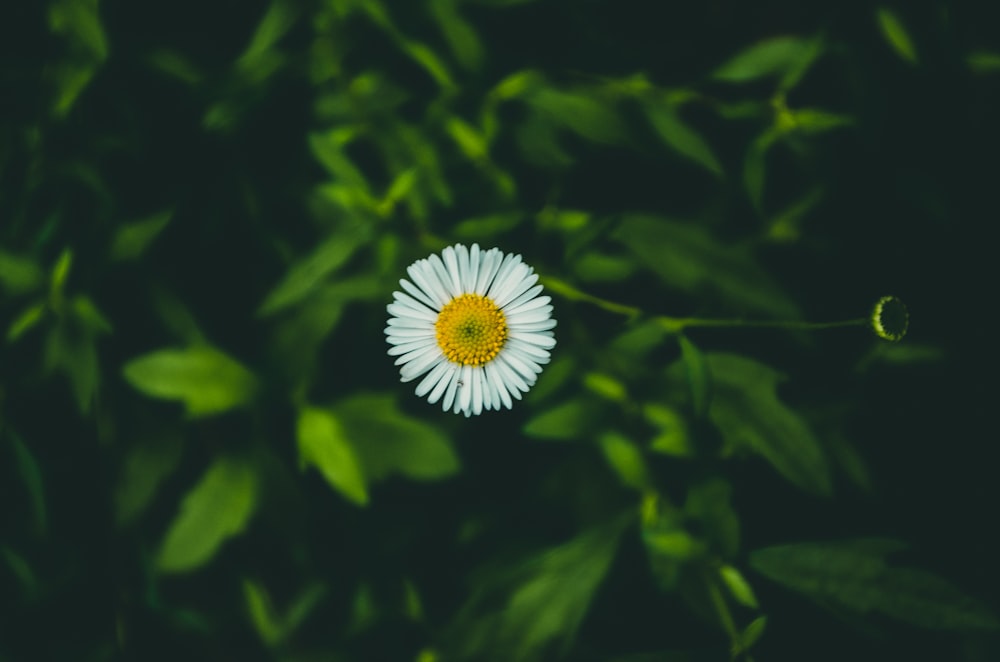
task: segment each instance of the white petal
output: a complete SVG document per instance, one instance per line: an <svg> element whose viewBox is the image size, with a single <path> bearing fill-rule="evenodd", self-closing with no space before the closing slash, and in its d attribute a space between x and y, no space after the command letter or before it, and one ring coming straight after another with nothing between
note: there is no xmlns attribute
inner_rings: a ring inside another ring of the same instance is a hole
<svg viewBox="0 0 1000 662"><path fill-rule="evenodd" d="M399 356L420 349L431 347L436 344L436 340L432 339L420 339L416 340L411 340L392 345L387 351L388 355L393 356Z"/></svg>
<svg viewBox="0 0 1000 662"><path fill-rule="evenodd" d="M518 262L508 269L507 274L499 273L495 280L489 297L502 308L501 301L505 303L510 300L509 296L528 276L531 269L522 263Z"/></svg>
<svg viewBox="0 0 1000 662"><path fill-rule="evenodd" d="M435 303L431 296L423 290L408 280L401 278L399 282L403 289L415 298L434 310L438 310L440 308Z"/></svg>
<svg viewBox="0 0 1000 662"><path fill-rule="evenodd" d="M493 248L486 252L482 257L475 292L481 295L485 295L492 283L501 261L501 254L498 248Z"/></svg>
<svg viewBox="0 0 1000 662"><path fill-rule="evenodd" d="M530 273L530 267L525 267L528 273L509 290L495 302L501 308L506 306L530 288L537 282L538 278L537 274Z"/></svg>
<svg viewBox="0 0 1000 662"><path fill-rule="evenodd" d="M427 371L438 361L442 360L443 358L439 351L428 351L421 355L414 357L414 359L402 366L400 370L401 381L410 381L418 377Z"/></svg>
<svg viewBox="0 0 1000 662"><path fill-rule="evenodd" d="M396 317L401 318L409 318L422 320L426 322L435 323L437 319L437 314L431 312L427 309L420 310L410 307L399 301L396 301L387 305L387 312Z"/></svg>
<svg viewBox="0 0 1000 662"><path fill-rule="evenodd" d="M389 342L398 341L403 341L405 342L415 340L418 338L436 338L434 327L426 324L419 328L392 326L387 326L383 331Z"/></svg>
<svg viewBox="0 0 1000 662"><path fill-rule="evenodd" d="M453 363L445 361L442 365L444 366L445 372L427 398L430 404L435 404L441 397L449 385L454 380L454 376L457 371Z"/></svg>
<svg viewBox="0 0 1000 662"><path fill-rule="evenodd" d="M491 362L485 365L485 369L486 376L494 390L495 393L508 409L512 409L512 402L509 391L502 378L496 362ZM499 403L496 408L499 409Z"/></svg>
<svg viewBox="0 0 1000 662"><path fill-rule="evenodd" d="M431 298L435 305L435 309L439 310L450 300L443 289L433 276L433 270L426 264L426 260L418 260L412 264L407 268L407 272L413 282L420 288ZM430 270L430 277L428 277L428 270Z"/></svg>
<svg viewBox="0 0 1000 662"><path fill-rule="evenodd" d="M540 363L547 363L550 358L550 353L544 349L529 343L521 341L512 337L505 345L504 350L509 348L528 355L534 360Z"/></svg>
<svg viewBox="0 0 1000 662"><path fill-rule="evenodd" d="M461 369L453 364L454 368L448 381L448 385L442 403L442 409L446 411L451 408L455 400L456 391L458 387L457 384L461 379Z"/></svg>
<svg viewBox="0 0 1000 662"><path fill-rule="evenodd" d="M517 399L521 399L521 392L527 392L530 387L510 365L503 355L499 355L493 362L496 366L502 380L511 395Z"/></svg>
<svg viewBox="0 0 1000 662"><path fill-rule="evenodd" d="M471 291L476 291L478 280L481 258L481 252L478 244L475 242L469 250L469 264L467 273L464 278L463 284L467 285Z"/></svg>
<svg viewBox="0 0 1000 662"><path fill-rule="evenodd" d="M550 330L557 326L556 320L552 319L547 319L535 322L528 322L508 323L508 326L511 331L535 332L539 331Z"/></svg>
<svg viewBox="0 0 1000 662"><path fill-rule="evenodd" d="M428 267L436 277L437 281L447 294L447 300L450 301L460 294L452 281L447 267L442 260L437 254L432 254L427 259Z"/></svg>
<svg viewBox="0 0 1000 662"><path fill-rule="evenodd" d="M415 393L418 397L422 397L433 388L437 386L447 372L449 365L448 361L441 357L440 361L436 364L433 367L416 388Z"/></svg>
<svg viewBox="0 0 1000 662"><path fill-rule="evenodd" d="M512 325L517 324L530 323L534 323L546 320L551 318L551 311L544 308L551 308L551 305L537 310L532 310L525 312L520 312L507 317L507 322Z"/></svg>
<svg viewBox="0 0 1000 662"><path fill-rule="evenodd" d="M517 331L511 331L509 338L512 340L517 340L538 347L545 349L552 349L556 344L556 339L550 334L536 333L532 333Z"/></svg>
<svg viewBox="0 0 1000 662"><path fill-rule="evenodd" d="M458 263L459 287L464 292L470 292L474 287L474 283L470 275L470 262L469 251L467 247L461 244L455 244L455 250Z"/></svg>
<svg viewBox="0 0 1000 662"><path fill-rule="evenodd" d="M463 292L460 275L458 257L456 253L455 247L450 246L445 248L442 254L449 279L450 277L451 290L456 297Z"/></svg>
<svg viewBox="0 0 1000 662"><path fill-rule="evenodd" d="M433 354L442 355L440 349L432 345L427 346L414 348L410 350L410 351L398 356L394 362L395 365L402 366L423 357L428 354Z"/></svg>
<svg viewBox="0 0 1000 662"><path fill-rule="evenodd" d="M463 411L469 411L471 406L472 398L472 381L471 366L465 365L461 369L463 386L460 387L458 395L459 397L459 408Z"/></svg>
<svg viewBox="0 0 1000 662"><path fill-rule="evenodd" d="M436 310L404 292L395 291L392 296L396 301L416 310L423 312L429 312L432 314L436 314Z"/></svg>
<svg viewBox="0 0 1000 662"><path fill-rule="evenodd" d="M496 402L496 406L499 407L499 400L495 393L493 388L486 375L486 369L484 365L483 367L476 371L477 378L481 383L483 402L483 406L485 410L490 410L494 408L494 401Z"/></svg>
<svg viewBox="0 0 1000 662"><path fill-rule="evenodd" d="M504 307L504 313L516 312L519 307L528 302L536 298L537 296L543 289L543 285L535 285L514 299ZM549 299L549 297L545 297L544 298Z"/></svg>
<svg viewBox="0 0 1000 662"><path fill-rule="evenodd" d="M509 285L508 278L512 270L516 267L521 264L519 255L508 254L502 258L500 265L487 292L487 296L496 302L498 294Z"/></svg>
<svg viewBox="0 0 1000 662"><path fill-rule="evenodd" d="M512 315L533 310L546 305L551 302L551 297L545 295L518 303L516 302L509 305L504 309L504 313L508 315ZM542 286L535 286L539 288Z"/></svg>
<svg viewBox="0 0 1000 662"><path fill-rule="evenodd" d="M517 350L511 350L507 349L504 354L504 360L530 385L534 384L537 378L537 374L541 373L541 367L529 357L525 355L517 353Z"/></svg>
<svg viewBox="0 0 1000 662"><path fill-rule="evenodd" d="M473 368L470 372L470 376L471 380L470 389L472 393L471 405L472 413L479 416L482 412L483 406L482 377L482 368Z"/></svg>
<svg viewBox="0 0 1000 662"><path fill-rule="evenodd" d="M419 329L424 330L429 329L433 329L433 323L429 323L428 321L410 317L401 318L399 317L390 317L387 321L388 327L395 330L404 329Z"/></svg>

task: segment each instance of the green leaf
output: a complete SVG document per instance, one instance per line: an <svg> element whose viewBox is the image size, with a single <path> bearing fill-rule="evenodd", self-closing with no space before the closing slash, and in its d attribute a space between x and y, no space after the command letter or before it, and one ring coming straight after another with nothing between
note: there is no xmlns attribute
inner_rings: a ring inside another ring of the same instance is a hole
<svg viewBox="0 0 1000 662"><path fill-rule="evenodd" d="M763 634L766 628L767 620L767 616L760 616L752 621L744 630L740 636L739 647L741 651L747 651L753 647Z"/></svg>
<svg viewBox="0 0 1000 662"><path fill-rule="evenodd" d="M89 412L100 381L99 365L94 337L94 333L81 333L64 323L60 323L50 330L45 342L43 362L46 370L57 370L63 373L69 381L79 410L85 414Z"/></svg>
<svg viewBox="0 0 1000 662"><path fill-rule="evenodd" d="M110 323L97 307L95 303L86 295L77 295L71 302L70 309L82 328L90 335L96 335L110 333L112 332L112 327Z"/></svg>
<svg viewBox="0 0 1000 662"><path fill-rule="evenodd" d="M681 360L684 367L685 374L691 396L692 407L696 416L703 417L707 411L711 395L711 376L703 353L683 334L678 334L677 338L681 351Z"/></svg>
<svg viewBox="0 0 1000 662"><path fill-rule="evenodd" d="M760 214L763 209L763 199L766 176L766 155L781 133L781 129L772 126L766 130L754 140L747 152L744 161L743 175L744 185L748 196L755 210Z"/></svg>
<svg viewBox="0 0 1000 662"><path fill-rule="evenodd" d="M483 58L483 48L473 26L460 15L457 9L458 0L432 0L430 4L431 13L443 34L456 60L468 70L475 71L481 67Z"/></svg>
<svg viewBox="0 0 1000 662"><path fill-rule="evenodd" d="M237 64L243 70L249 72L260 65L281 38L292 28L299 12L297 5L289 0L272 0L265 14L258 25L248 47L240 57Z"/></svg>
<svg viewBox="0 0 1000 662"><path fill-rule="evenodd" d="M257 390L257 379L247 368L222 352L207 346L193 346L183 350L163 349L133 359L124 366L123 373L125 378L134 388L151 397L183 402L189 415L195 417L218 414L251 402Z"/></svg>
<svg viewBox="0 0 1000 662"><path fill-rule="evenodd" d="M855 123L853 118L847 115L829 112L821 109L804 108L789 111L790 128L797 131L808 134L816 134L823 133L842 127L851 126Z"/></svg>
<svg viewBox="0 0 1000 662"><path fill-rule="evenodd" d="M519 212L501 212L484 216L466 219L456 224L451 230L451 234L458 239L473 240L484 240L511 230L520 224L525 216Z"/></svg>
<svg viewBox="0 0 1000 662"><path fill-rule="evenodd" d="M896 14L886 7L879 7L876 12L876 16L880 30L887 42L902 59L912 64L916 64L918 60L916 49L907 30Z"/></svg>
<svg viewBox="0 0 1000 662"><path fill-rule="evenodd" d="M367 239L367 232L358 230L335 233L318 246L311 254L294 262L278 285L268 293L257 312L258 317L269 316L281 311L301 301L325 282L327 278L345 263Z"/></svg>
<svg viewBox="0 0 1000 662"><path fill-rule="evenodd" d="M977 51L968 54L966 58L966 63L971 70L977 74L986 74L1000 72L1000 53L987 51Z"/></svg>
<svg viewBox="0 0 1000 662"><path fill-rule="evenodd" d="M32 304L15 317L8 328L6 338L9 343L15 342L44 319L45 313L47 309L47 304L44 300Z"/></svg>
<svg viewBox="0 0 1000 662"><path fill-rule="evenodd" d="M750 585L739 571L739 570L730 565L723 564L719 569L719 577L726 586L735 600L739 603L749 608L754 609L758 609L758 603L755 595Z"/></svg>
<svg viewBox="0 0 1000 662"><path fill-rule="evenodd" d="M542 87L527 96L526 101L549 122L570 130L590 141L606 144L613 144L621 142L626 134L624 126L612 106L588 92L569 92L550 87Z"/></svg>
<svg viewBox="0 0 1000 662"><path fill-rule="evenodd" d="M644 419L658 430L650 444L650 450L657 453L680 457L689 457L694 455L694 451L684 418L675 409L656 403L648 403L642 406L642 412Z"/></svg>
<svg viewBox="0 0 1000 662"><path fill-rule="evenodd" d="M585 389L598 396L612 402L622 403L628 399L629 395L626 386L619 380L608 374L601 372L592 371L583 375L582 382Z"/></svg>
<svg viewBox="0 0 1000 662"><path fill-rule="evenodd" d="M365 475L374 482L395 474L422 481L443 479L460 471L460 463L448 438L435 427L404 414L398 410L392 397L387 395L365 394L350 397L334 405L333 413L341 424L362 465Z"/></svg>
<svg viewBox="0 0 1000 662"><path fill-rule="evenodd" d="M721 177L724 173L720 164L709 146L699 134L681 120L676 109L662 102L646 101L642 106L644 113L652 126L663 141L680 155L702 166L714 175Z"/></svg>
<svg viewBox="0 0 1000 662"><path fill-rule="evenodd" d="M269 646L273 646L281 642L286 633L278 615L275 611L269 595L264 587L260 583L247 579L243 579L243 593L246 606L250 619L262 641Z"/></svg>
<svg viewBox="0 0 1000 662"><path fill-rule="evenodd" d="M725 557L733 557L738 553L740 544L740 521L732 506L732 488L728 482L720 478L711 478L692 485L687 494L683 509L686 516L697 520L705 538L711 542L714 550Z"/></svg>
<svg viewBox="0 0 1000 662"><path fill-rule="evenodd" d="M717 80L726 82L741 83L771 76L783 76L795 71L808 56L813 48L812 40L787 36L769 39L750 46L717 69L711 76Z"/></svg>
<svg viewBox="0 0 1000 662"><path fill-rule="evenodd" d="M17 579L20 584L25 601L29 602L33 602L39 594L39 584L35 573L25 558L6 545L0 545L0 556L6 563L11 572Z"/></svg>
<svg viewBox="0 0 1000 662"><path fill-rule="evenodd" d="M110 259L117 261L130 261L139 259L168 224L173 216L173 210L166 210L139 221L119 226L112 240L110 250Z"/></svg>
<svg viewBox="0 0 1000 662"><path fill-rule="evenodd" d="M592 431L593 415L593 406L581 399L574 399L558 405L532 417L524 424L523 431L528 436L542 439L559 440L578 440L586 436Z"/></svg>
<svg viewBox="0 0 1000 662"><path fill-rule="evenodd" d="M803 543L770 547L751 552L750 565L765 576L822 604L835 605L863 614L878 613L893 619L922 627L945 630L1000 630L1000 622L989 609L940 577L919 569L892 567L886 563L885 556L905 547L897 541L878 539L863 539L820 543Z"/></svg>
<svg viewBox="0 0 1000 662"><path fill-rule="evenodd" d="M573 271L582 282L616 282L624 280L632 275L636 270L637 266L634 261L626 257L616 256L594 251L588 251L581 254L573 263Z"/></svg>
<svg viewBox="0 0 1000 662"><path fill-rule="evenodd" d="M600 435L598 442L608 464L613 469L620 479L623 485L644 492L650 489L652 484L642 452L631 440L614 431L609 431Z"/></svg>
<svg viewBox="0 0 1000 662"><path fill-rule="evenodd" d="M822 495L829 495L832 489L830 474L826 458L820 445L806 421L797 413L779 400L775 389L782 379L781 375L771 367L748 358L731 354L714 353L705 355L715 390L709 412L710 419L719 430L728 446L732 448L745 448L761 455L786 478L803 490Z"/></svg>
<svg viewBox="0 0 1000 662"><path fill-rule="evenodd" d="M34 291L42 284L44 277L43 273L37 262L32 259L20 256L0 250L0 282L8 294L16 296Z"/></svg>
<svg viewBox="0 0 1000 662"><path fill-rule="evenodd" d="M566 543L553 547L503 572L495 573L477 586L453 627L454 642L446 651L448 659L490 659L529 662L562 658L568 652L593 598L613 561L622 532L633 519L630 514L584 532Z"/></svg>
<svg viewBox="0 0 1000 662"><path fill-rule="evenodd" d="M150 504L163 481L172 474L180 462L183 453L184 443L183 437L177 432L164 432L160 431L132 446L125 457L114 495L115 519L118 526L124 526L135 520Z"/></svg>
<svg viewBox="0 0 1000 662"><path fill-rule="evenodd" d="M62 35L75 44L79 44L92 59L102 61L107 57L108 51L107 42L98 12L98 0L57 0L49 5L49 26L52 32Z"/></svg>
<svg viewBox="0 0 1000 662"><path fill-rule="evenodd" d="M625 215L612 236L632 250L647 267L657 273L668 287L702 298L706 289L714 291L736 309L767 313L779 319L794 319L798 317L798 310L777 285L758 265L749 247L725 244L712 237L708 231L694 223L636 214Z"/></svg>
<svg viewBox="0 0 1000 662"><path fill-rule="evenodd" d="M180 573L194 570L210 560L226 540L242 532L253 514L257 504L258 490L258 478L254 467L245 461L229 457L220 457L215 460L195 486L185 496L179 513L170 526L157 555L156 568L163 573Z"/></svg>
<svg viewBox="0 0 1000 662"><path fill-rule="evenodd" d="M43 476L38 462L27 445L13 430L7 429L7 436L10 441L14 457L15 466L24 484L28 497L25 501L30 507L35 535L43 536L47 531L48 519Z"/></svg>
<svg viewBox="0 0 1000 662"><path fill-rule="evenodd" d="M363 472L353 448L346 438L342 427L333 414L323 409L305 407L300 410L297 426L297 435L299 454L302 464L315 466L331 486L349 500L358 505L366 505L368 501L368 494Z"/></svg>

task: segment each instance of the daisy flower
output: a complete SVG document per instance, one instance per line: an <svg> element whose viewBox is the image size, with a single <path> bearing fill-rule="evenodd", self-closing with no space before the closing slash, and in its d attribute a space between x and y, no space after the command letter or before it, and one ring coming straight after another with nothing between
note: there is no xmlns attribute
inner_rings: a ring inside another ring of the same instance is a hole
<svg viewBox="0 0 1000 662"><path fill-rule="evenodd" d="M479 415L484 409L512 408L512 397L518 399L532 386L556 343L552 329L556 326L548 296L538 296L543 289L531 267L523 263L520 255L502 253L497 247L483 252L476 243L470 248L457 244L408 266L409 279L399 280L404 291L395 291L387 310L390 316L385 332L389 345L388 354L396 357L403 383L423 377L415 389L417 397L426 397L431 404L441 401L443 410Z"/></svg>

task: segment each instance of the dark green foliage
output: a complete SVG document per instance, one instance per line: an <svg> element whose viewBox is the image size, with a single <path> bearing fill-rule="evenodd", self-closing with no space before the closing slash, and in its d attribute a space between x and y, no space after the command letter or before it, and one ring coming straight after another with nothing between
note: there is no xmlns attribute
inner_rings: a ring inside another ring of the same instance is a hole
<svg viewBox="0 0 1000 662"><path fill-rule="evenodd" d="M990 22L970 9L761 3L651 3L603 0L264 0L254 3L116 3L94 0L20 2L0 24L0 660L237 659L448 662L942 659L978 662L997 658L996 483L991 461L995 368L986 362L997 331L982 314L996 258L972 231L995 216L995 161L998 53ZM464 419L416 397L385 352L386 307L410 263L457 241L520 254L539 274L558 321L552 362L515 408Z"/></svg>

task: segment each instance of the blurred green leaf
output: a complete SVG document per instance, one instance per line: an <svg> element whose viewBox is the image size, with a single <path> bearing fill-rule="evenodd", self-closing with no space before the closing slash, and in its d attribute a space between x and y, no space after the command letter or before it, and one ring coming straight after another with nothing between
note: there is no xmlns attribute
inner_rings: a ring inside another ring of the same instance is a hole
<svg viewBox="0 0 1000 662"><path fill-rule="evenodd" d="M245 603L252 624L263 642L269 646L273 646L281 642L285 635L285 631L279 617L275 611L269 595L264 587L259 583L245 578L242 584Z"/></svg>
<svg viewBox="0 0 1000 662"><path fill-rule="evenodd" d="M462 66L469 70L476 71L481 67L483 58L483 48L474 27L459 14L458 7L458 0L430 0L430 10L449 46L454 56Z"/></svg>
<svg viewBox="0 0 1000 662"><path fill-rule="evenodd" d="M41 301L32 304L15 317L8 328L6 338L9 343L15 342L44 319L47 308L46 302Z"/></svg>
<svg viewBox="0 0 1000 662"><path fill-rule="evenodd" d="M258 479L254 467L245 461L231 457L219 457L210 466L199 481L185 496L179 513L170 526L157 555L156 568L163 573L179 573L191 571L210 561L223 543L244 530L256 507L258 496Z"/></svg>
<svg viewBox="0 0 1000 662"><path fill-rule="evenodd" d="M893 11L885 7L879 7L876 11L876 18L880 29L887 42L902 59L912 64L916 64L918 60L916 49L910 36L902 22Z"/></svg>
<svg viewBox="0 0 1000 662"><path fill-rule="evenodd" d="M627 388L621 381L608 374L600 372L593 371L583 374L582 383L585 389L598 396L612 402L622 403L628 400L629 396Z"/></svg>
<svg viewBox="0 0 1000 662"><path fill-rule="evenodd" d="M748 247L724 244L711 236L707 230L694 224L637 214L624 215L612 236L632 250L645 265L659 275L667 286L696 296L703 295L705 290L714 290L733 306L739 309L768 313L779 319L793 319L798 317L798 309L759 266Z"/></svg>
<svg viewBox="0 0 1000 662"><path fill-rule="evenodd" d="M71 300L70 308L75 318L86 332L93 335L112 333L112 327L110 323L97 307L95 303L86 295L78 295Z"/></svg>
<svg viewBox="0 0 1000 662"><path fill-rule="evenodd" d="M658 430L649 444L650 450L657 453L680 457L689 457L695 454L684 418L673 408L655 403L645 403L642 408L643 418Z"/></svg>
<svg viewBox="0 0 1000 662"><path fill-rule="evenodd" d="M713 72L712 77L725 82L742 83L770 76L783 76L795 71L810 55L813 45L809 39L798 37L785 36L772 38L752 45L729 60Z"/></svg>
<svg viewBox="0 0 1000 662"><path fill-rule="evenodd" d="M940 577L919 569L891 567L886 563L885 556L901 549L905 546L893 540L863 539L820 543L805 543L777 546L756 550L750 554L750 565L765 576L820 603L844 607L862 614L878 613L900 621L927 628L947 630L1000 630L1000 622L989 609Z"/></svg>
<svg viewBox="0 0 1000 662"><path fill-rule="evenodd" d="M611 144L621 142L626 134L624 126L617 113L612 106L592 93L584 91L565 91L550 87L541 87L526 96L527 103L544 116L548 122L569 129L584 138L598 143Z"/></svg>
<svg viewBox="0 0 1000 662"><path fill-rule="evenodd" d="M367 197L371 197L371 188L366 178L345 152L344 147L355 138L355 132L351 130L337 129L331 131L310 133L308 138L310 149L314 156L333 178L335 182L347 184L357 189Z"/></svg>
<svg viewBox="0 0 1000 662"><path fill-rule="evenodd" d="M100 381L100 371L95 341L93 333L82 333L66 323L60 323L51 329L46 337L43 360L45 371L59 370L67 377L80 412L85 414L89 412Z"/></svg>
<svg viewBox="0 0 1000 662"><path fill-rule="evenodd" d="M766 177L766 156L771 147L777 140L781 132L779 128L771 127L758 136L751 144L744 159L743 178L747 194L755 210L761 213L763 208L763 200Z"/></svg>
<svg viewBox="0 0 1000 662"><path fill-rule="evenodd" d="M739 646L742 651L746 651L753 647L763 634L766 628L767 620L767 616L760 616L752 621L743 631L740 636Z"/></svg>
<svg viewBox="0 0 1000 662"><path fill-rule="evenodd" d="M777 242L795 242L801 237L801 226L805 217L820 202L825 198L825 190L820 187L815 187L809 191L802 197L777 214L770 220L768 230L768 238Z"/></svg>
<svg viewBox="0 0 1000 662"><path fill-rule="evenodd" d="M652 484L643 455L638 446L626 437L615 431L608 431L599 436L598 443L608 464L618 476L623 485L644 492L651 488Z"/></svg>
<svg viewBox="0 0 1000 662"><path fill-rule="evenodd" d="M979 74L985 74L994 73L1000 71L1000 53L988 51L977 51L969 54L966 58L966 63L973 72Z"/></svg>
<svg viewBox="0 0 1000 662"><path fill-rule="evenodd" d="M648 120L665 144L669 146L682 156L702 166L713 174L720 177L724 174L721 165L710 148L701 135L682 121L676 109L664 103L647 100L641 105Z"/></svg>
<svg viewBox="0 0 1000 662"><path fill-rule="evenodd" d="M114 494L115 519L118 526L128 525L138 517L148 506L155 496L162 482L172 474L177 467L183 454L184 440L180 433L160 430L130 447L124 460Z"/></svg>
<svg viewBox="0 0 1000 662"><path fill-rule="evenodd" d="M721 478L709 478L692 485L688 491L683 509L686 516L699 521L699 529L712 544L714 550L725 557L733 557L739 552L740 542L740 521L732 505L732 488L728 482Z"/></svg>
<svg viewBox="0 0 1000 662"><path fill-rule="evenodd" d="M35 291L42 283L44 278L43 271L33 259L16 255L0 249L0 281L7 293L15 296Z"/></svg>
<svg viewBox="0 0 1000 662"><path fill-rule="evenodd" d="M333 413L340 422L368 478L374 482L398 473L414 480L439 480L455 474L460 470L460 462L452 447L450 440L435 427L399 412L391 395L363 394L344 399L334 406Z"/></svg>
<svg viewBox="0 0 1000 662"><path fill-rule="evenodd" d="M521 662L556 659L567 654L596 592L608 570L615 555L621 534L633 518L629 514L584 532L568 542L551 548L503 573L498 573L474 589L471 599L461 611L453 629L455 642L451 650L446 649L448 659L517 660Z"/></svg>
<svg viewBox="0 0 1000 662"><path fill-rule="evenodd" d="M594 420L594 407L581 399L577 398L562 403L530 418L523 427L523 433L530 437L552 440L579 440L591 433Z"/></svg>
<svg viewBox="0 0 1000 662"><path fill-rule="evenodd" d="M457 86L448 68L434 50L420 42L407 39L400 39L400 46L407 55L426 70L440 87L447 91L454 90Z"/></svg>
<svg viewBox="0 0 1000 662"><path fill-rule="evenodd" d="M294 262L282 280L265 298L257 312L258 316L267 316L278 312L302 300L322 284L324 280L345 263L367 239L366 233L349 231L335 233L318 246L311 254Z"/></svg>
<svg viewBox="0 0 1000 662"><path fill-rule="evenodd" d="M204 76L197 66L187 57L175 51L166 49L157 49L150 54L148 59L150 66L189 85L195 85L201 82Z"/></svg>
<svg viewBox="0 0 1000 662"><path fill-rule="evenodd" d="M723 564L719 569L719 577L729 590L733 598L739 603L749 608L757 609L758 605L756 597L750 585L739 571L739 570L730 565Z"/></svg>
<svg viewBox="0 0 1000 662"><path fill-rule="evenodd" d="M237 66L249 73L259 66L276 44L293 26L298 16L299 10L298 6L290 0L272 0L265 14L258 25L248 46L237 62Z"/></svg>
<svg viewBox="0 0 1000 662"><path fill-rule="evenodd" d="M467 219L458 222L451 230L451 234L457 239L474 240L484 240L511 230L520 224L525 216L520 212L501 212Z"/></svg>
<svg viewBox="0 0 1000 662"><path fill-rule="evenodd" d="M297 436L300 461L303 466L311 465L317 468L331 486L349 500L358 505L366 505L368 501L367 488L364 475L353 448L346 438L343 428L331 412L323 409L305 407L300 410L297 425Z"/></svg>
<svg viewBox="0 0 1000 662"><path fill-rule="evenodd" d="M207 344L207 340L190 310L179 298L163 287L154 287L151 296L152 304L157 315L161 320L168 331L180 341L193 345Z"/></svg>
<svg viewBox="0 0 1000 662"><path fill-rule="evenodd" d="M691 397L692 408L696 416L703 417L707 412L711 394L711 376L703 353L683 334L678 334L677 338L681 351L681 358Z"/></svg>
<svg viewBox="0 0 1000 662"><path fill-rule="evenodd" d="M445 122L445 129L467 158L474 162L480 162L488 158L488 146L485 138L479 130L473 127L457 116L452 116Z"/></svg>
<svg viewBox="0 0 1000 662"><path fill-rule="evenodd" d="M14 465L26 488L27 496L26 502L30 507L34 532L37 536L43 536L47 533L48 525L48 510L46 504L44 481L39 463L27 445L13 430L7 429L6 435L10 442L14 458Z"/></svg>
<svg viewBox="0 0 1000 662"><path fill-rule="evenodd" d="M110 256L112 260L123 261L129 261L139 259L170 221L173 215L173 210L167 210L155 214L145 219L132 223L120 225L116 230L110 246Z"/></svg>
<svg viewBox="0 0 1000 662"><path fill-rule="evenodd" d="M182 401L189 415L195 417L218 414L246 404L254 397L258 386L256 377L244 366L222 352L207 346L193 346L183 350L163 349L136 358L128 362L123 369L124 378L135 388L150 397Z"/></svg>
<svg viewBox="0 0 1000 662"><path fill-rule="evenodd" d="M80 47L91 57L99 61L104 60L108 55L107 39L100 21L98 10L98 0L54 0L49 6L49 26L54 33L62 35Z"/></svg>
<svg viewBox="0 0 1000 662"><path fill-rule="evenodd" d="M52 295L54 301L62 296L73 262L73 253L70 248L66 248L61 253L59 257L53 266L50 278L50 288Z"/></svg>
<svg viewBox="0 0 1000 662"><path fill-rule="evenodd" d="M771 367L748 358L732 354L712 353L705 356L714 386L714 394L708 416L731 448L746 448L763 456L787 479L802 489L816 494L829 495L832 488L829 468L821 446L807 423L801 416L778 399L776 389L783 377Z"/></svg>
<svg viewBox="0 0 1000 662"><path fill-rule="evenodd" d="M802 133L815 134L826 132L835 129L853 125L854 121L852 117L819 109L805 108L790 111L791 128Z"/></svg>
<svg viewBox="0 0 1000 662"><path fill-rule="evenodd" d="M28 561L21 555L16 552L10 547L6 545L0 545L0 556L6 563L11 572L16 578L20 584L26 602L31 603L36 599L39 593L39 586L37 578Z"/></svg>
<svg viewBox="0 0 1000 662"><path fill-rule="evenodd" d="M630 258L611 255L595 251L588 251L581 254L573 263L573 272L583 282L616 282L624 280L632 275L636 270L636 264Z"/></svg>

